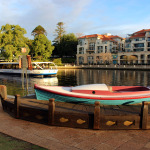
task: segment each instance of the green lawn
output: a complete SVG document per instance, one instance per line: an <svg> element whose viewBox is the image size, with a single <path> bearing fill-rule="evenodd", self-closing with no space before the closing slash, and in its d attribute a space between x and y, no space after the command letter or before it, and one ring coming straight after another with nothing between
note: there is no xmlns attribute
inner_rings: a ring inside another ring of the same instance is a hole
<svg viewBox="0 0 150 150"><path fill-rule="evenodd" d="M32 144L18 139L14 138L4 134L0 133L0 150L46 150L46 149Z"/></svg>

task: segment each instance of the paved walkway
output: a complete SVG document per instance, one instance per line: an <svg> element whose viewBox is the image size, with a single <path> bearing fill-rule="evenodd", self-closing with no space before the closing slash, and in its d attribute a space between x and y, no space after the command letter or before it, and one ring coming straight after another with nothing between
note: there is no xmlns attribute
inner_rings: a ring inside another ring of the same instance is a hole
<svg viewBox="0 0 150 150"><path fill-rule="evenodd" d="M13 118L8 114L2 110L1 103L0 105L0 132L1 132L14 137L34 144L52 150L128 150L134 150L138 149L142 150L146 150L150 149L150 130L106 130L97 130L75 129L69 128L50 126L44 125L26 121Z"/></svg>

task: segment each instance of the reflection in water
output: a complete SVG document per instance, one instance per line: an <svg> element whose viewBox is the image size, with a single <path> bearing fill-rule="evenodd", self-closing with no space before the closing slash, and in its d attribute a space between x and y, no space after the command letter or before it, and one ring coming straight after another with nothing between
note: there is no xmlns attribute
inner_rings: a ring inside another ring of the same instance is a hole
<svg viewBox="0 0 150 150"><path fill-rule="evenodd" d="M38 78L28 77L28 85L29 83L28 91L26 91L26 81L25 84L25 88L23 91L22 87L22 83L21 76L17 76L13 75L14 76L6 75L0 75L0 85L6 85L7 87L7 91L9 96L10 95L20 94L21 96L29 94L33 94L34 92L34 84L45 85L58 85L58 78L56 77Z"/></svg>
<svg viewBox="0 0 150 150"><path fill-rule="evenodd" d="M112 86L119 85L130 85L149 86L150 84L150 72L148 71L137 71L111 70L101 70L79 69L73 70L59 70L58 75L59 86L60 85L68 85L72 86L76 85L91 84L104 83L108 85L114 85Z"/></svg>
<svg viewBox="0 0 150 150"><path fill-rule="evenodd" d="M28 80L29 84L29 88L28 92L22 89L21 77L19 76L0 75L0 84L6 85L8 90L8 94L11 95L19 94L23 96L24 95L26 95L26 93L31 94L35 93L34 92L34 84L47 85L53 85L70 86L74 86L78 85L89 84L104 83L108 85L131 85L149 86L150 84L150 72L148 71L138 71L110 70L97 70L83 69L85 70L79 69L60 69L58 72L57 77L41 78L35 78L29 77Z"/></svg>

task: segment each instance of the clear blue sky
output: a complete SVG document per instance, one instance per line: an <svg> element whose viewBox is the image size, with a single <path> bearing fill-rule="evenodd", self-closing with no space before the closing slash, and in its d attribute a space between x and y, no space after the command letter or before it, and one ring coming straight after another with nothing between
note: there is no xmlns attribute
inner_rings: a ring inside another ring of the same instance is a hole
<svg viewBox="0 0 150 150"><path fill-rule="evenodd" d="M54 40L54 32L56 28L56 24L61 21L65 23L65 29L67 33L82 33L83 35L94 34L99 34L110 33L114 35L118 35L124 37L128 34L135 32L142 29L150 29L150 0L91 0L0 0L0 27L8 23L10 24L19 25L27 30L27 37L32 38L31 33L34 28L39 25L44 27L48 33L48 37L50 40Z"/></svg>

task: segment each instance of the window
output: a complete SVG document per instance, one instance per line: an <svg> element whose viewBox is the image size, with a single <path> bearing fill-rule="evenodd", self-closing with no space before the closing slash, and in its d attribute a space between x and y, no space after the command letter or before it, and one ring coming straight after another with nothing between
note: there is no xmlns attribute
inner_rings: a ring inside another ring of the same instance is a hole
<svg viewBox="0 0 150 150"><path fill-rule="evenodd" d="M139 38L136 38L135 41L139 41Z"/></svg>
<svg viewBox="0 0 150 150"><path fill-rule="evenodd" d="M131 47L131 44L125 44L127 45L124 47L129 48Z"/></svg>
<svg viewBox="0 0 150 150"><path fill-rule="evenodd" d="M98 48L97 46L98 50L102 50L103 48L103 46L98 46Z"/></svg>
<svg viewBox="0 0 150 150"><path fill-rule="evenodd" d="M95 43L89 43L89 50L95 50Z"/></svg>
<svg viewBox="0 0 150 150"><path fill-rule="evenodd" d="M141 59L145 58L144 57L144 55L141 55Z"/></svg>
<svg viewBox="0 0 150 150"><path fill-rule="evenodd" d="M98 49L98 53L102 53L103 51L103 46L98 46L97 49Z"/></svg>
<svg viewBox="0 0 150 150"><path fill-rule="evenodd" d="M84 47L80 47L79 50L79 54L84 54Z"/></svg>
<svg viewBox="0 0 150 150"><path fill-rule="evenodd" d="M137 43L139 44L134 44L134 47L144 47L144 43Z"/></svg>
<svg viewBox="0 0 150 150"><path fill-rule="evenodd" d="M103 44L107 44L107 41L104 41Z"/></svg>

